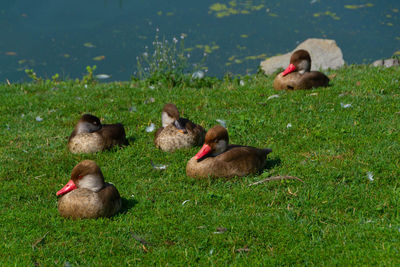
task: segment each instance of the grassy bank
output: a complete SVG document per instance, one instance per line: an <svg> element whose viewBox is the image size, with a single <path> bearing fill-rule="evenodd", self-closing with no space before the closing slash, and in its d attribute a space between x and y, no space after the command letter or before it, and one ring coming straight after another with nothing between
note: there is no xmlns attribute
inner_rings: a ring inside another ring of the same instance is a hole
<svg viewBox="0 0 400 267"><path fill-rule="evenodd" d="M291 92L273 91L271 77L253 76L245 78L242 86L237 80L211 81L208 88L169 88L165 85L151 85L139 82L87 85L72 82L0 85L0 161L0 237L0 262L2 266L12 264L63 265L155 264L270 264L399 264L400 234L399 199L400 135L400 68L387 69L358 66L330 72L332 79L330 88ZM186 162L197 152L198 147L165 154L153 146L153 134L145 131L150 122L160 126L160 111L166 102L174 102L184 115L208 129L219 119L225 120L232 143L272 148L267 168L261 175L227 180L195 180L185 175ZM101 168L107 180L115 184L123 198L123 211L110 219L72 221L58 216L56 192L68 181L72 168L83 159L94 159ZM103 118L105 123L123 122L131 143L128 147L90 155L71 155L66 147L67 138L82 113L91 113ZM290 175L303 179L304 183L292 180L276 181L249 187L250 183L275 175ZM152 168L150 162L169 165L166 170L160 171ZM146 241L144 245L135 239L132 234ZM279 97L267 99L276 93Z"/></svg>

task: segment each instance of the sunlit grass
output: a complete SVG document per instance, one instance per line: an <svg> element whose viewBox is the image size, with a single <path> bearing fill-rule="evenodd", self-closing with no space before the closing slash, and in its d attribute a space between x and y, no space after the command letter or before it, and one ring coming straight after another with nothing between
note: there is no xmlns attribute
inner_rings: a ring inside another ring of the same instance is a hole
<svg viewBox="0 0 400 267"><path fill-rule="evenodd" d="M400 121L399 80L400 72L398 68L385 69L359 66L326 73L332 76L331 87L305 91L286 92L272 90L272 77L252 76L234 80L210 81L210 87L189 87L169 88L162 80L151 88L144 82L112 83L85 86L74 82L0 85L0 125L1 129L0 148L0 207L0 265L109 265L113 264L174 265L278 264L359 265L398 265L400 244L399 192L400 143L399 129ZM164 153L153 146L153 134L145 131L150 122L160 126L160 111L166 102L174 102L185 116L207 128L216 124L217 118L226 121L231 143L273 148L269 158L269 168L259 175L229 180L195 180L185 175L186 162L199 148L186 149L172 153ZM123 211L110 219L72 221L58 216L56 193L67 181L73 167L83 159L96 160L107 180L115 184L123 199ZM92 113L102 118L105 123L122 122L131 141L128 147L90 155L72 155L66 148L67 138L82 113ZM293 180L272 182L249 187L250 183L275 175L289 175L301 178L304 183ZM150 161L169 166L165 171L153 170ZM276 93L279 97L267 99Z"/></svg>

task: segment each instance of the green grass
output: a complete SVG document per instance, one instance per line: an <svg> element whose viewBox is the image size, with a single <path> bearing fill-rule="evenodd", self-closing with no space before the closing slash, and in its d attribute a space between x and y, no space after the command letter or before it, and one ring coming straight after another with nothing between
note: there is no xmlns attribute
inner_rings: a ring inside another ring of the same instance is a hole
<svg viewBox="0 0 400 267"><path fill-rule="evenodd" d="M400 165L400 95L400 68L387 69L358 66L329 72L336 75L328 88L289 92L272 90L272 77L250 76L242 87L235 81L214 82L212 88L169 88L159 85L153 90L141 82L100 84L84 86L75 82L0 85L0 226L0 265L63 265L110 265L115 263L136 265L197 264L206 265L249 264L388 265L400 265L399 169ZM200 148L193 148L166 154L153 146L153 134L144 130L152 122L160 126L160 111L166 102L174 102L185 116L207 128L217 124L216 119L225 119L232 143L273 148L269 157L269 168L259 175L227 180L195 180L185 175L186 163ZM101 168L107 180L115 184L123 198L123 211L110 219L86 220L69 220L58 216L56 192L68 181L72 168L83 159L94 159ZM103 118L105 123L122 122L132 143L127 147L90 155L73 155L67 151L66 143L76 121L84 113L91 113ZM277 181L249 187L250 183L275 175L291 175L304 179L304 184L293 180ZM151 167L150 161L169 165L165 171L157 171ZM146 250L132 237L132 233L147 241ZM225 227L227 232L215 233L218 227ZM373 173L374 181L367 180L367 172ZM273 94L279 94L280 98L266 99ZM352 104L350 108L342 108L340 104ZM247 246L251 251L236 252ZM129 112L130 106L136 106L136 112ZM145 103L152 96L156 102ZM42 123L35 120L36 116L43 118Z"/></svg>

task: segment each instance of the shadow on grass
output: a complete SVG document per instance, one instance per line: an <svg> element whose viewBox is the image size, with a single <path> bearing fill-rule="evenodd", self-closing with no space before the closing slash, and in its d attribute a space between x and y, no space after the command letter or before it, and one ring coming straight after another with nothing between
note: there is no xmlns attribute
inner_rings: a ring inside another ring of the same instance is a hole
<svg viewBox="0 0 400 267"><path fill-rule="evenodd" d="M269 170L275 167L280 165L281 163L281 161L279 157L275 157L275 158L268 159L267 158L265 167L259 172L264 172L265 170Z"/></svg>
<svg viewBox="0 0 400 267"><path fill-rule="evenodd" d="M138 201L134 199L131 199L121 198L122 202L122 207L119 213L121 214L125 214L126 213L138 203Z"/></svg>
<svg viewBox="0 0 400 267"><path fill-rule="evenodd" d="M132 145L135 141L135 137L133 136L129 136L131 137L127 137L128 145Z"/></svg>

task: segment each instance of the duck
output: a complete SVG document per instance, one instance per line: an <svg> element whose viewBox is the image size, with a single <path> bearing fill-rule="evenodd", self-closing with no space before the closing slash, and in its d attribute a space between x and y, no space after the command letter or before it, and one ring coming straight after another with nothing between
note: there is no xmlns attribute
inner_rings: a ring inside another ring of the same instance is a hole
<svg viewBox="0 0 400 267"><path fill-rule="evenodd" d="M128 145L128 141L127 141L124 127L121 123L113 124L101 124L100 119L94 115L88 114L84 114L77 123L74 129L69 138L68 143L68 148L71 152L75 154L82 153L93 153L104 150L109 149L117 145L119 146Z"/></svg>
<svg viewBox="0 0 400 267"><path fill-rule="evenodd" d="M216 125L207 131L204 144L198 153L188 161L186 168L186 173L189 177L196 178L205 178L209 177L220 178L220 177L231 178L237 176L244 176L256 173L263 169L266 164L266 157L272 150L268 148L262 149L249 146L235 145L229 145L229 138L227 129L220 125Z"/></svg>
<svg viewBox="0 0 400 267"><path fill-rule="evenodd" d="M278 90L286 90L284 89L294 90L309 89L319 87L324 87L328 86L329 78L324 74L318 71L310 71L311 67L311 58L309 54L306 50L301 49L296 51L291 55L290 62L289 66L281 73L276 76L273 83L273 87Z"/></svg>
<svg viewBox="0 0 400 267"><path fill-rule="evenodd" d="M121 200L120 195L115 186L104 181L104 177L99 166L93 160L84 160L78 164L73 168L69 182L55 194L60 197L58 201L58 208L59 214L63 217L75 219L81 218L82 219L89 218L110 217L117 213L121 207Z"/></svg>
<svg viewBox="0 0 400 267"><path fill-rule="evenodd" d="M194 123L189 120L185 118L181 118L178 109L174 103L168 103L164 105L161 115L162 126L156 132L154 138L154 142L156 147L164 151L168 152L172 152L178 149L191 147L196 146L201 146L204 141L205 131L203 127Z"/></svg>

